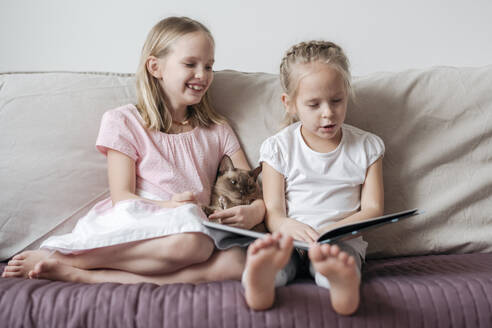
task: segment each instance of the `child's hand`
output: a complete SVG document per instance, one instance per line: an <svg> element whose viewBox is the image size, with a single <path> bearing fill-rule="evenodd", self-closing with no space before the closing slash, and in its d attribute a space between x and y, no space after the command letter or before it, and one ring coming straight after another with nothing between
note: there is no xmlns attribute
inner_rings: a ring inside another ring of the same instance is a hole
<svg viewBox="0 0 492 328"><path fill-rule="evenodd" d="M220 220L221 223L235 227L245 229L250 229L254 227L258 222L255 218L255 209L250 205L240 205L228 209L216 211L208 217L211 220Z"/></svg>
<svg viewBox="0 0 492 328"><path fill-rule="evenodd" d="M189 191L187 191L182 193L174 194L171 200L173 207L178 207L188 203L191 203L196 204L197 202L193 193Z"/></svg>
<svg viewBox="0 0 492 328"><path fill-rule="evenodd" d="M319 236L318 232L308 225L300 222L294 219L286 218L284 223L280 227L279 231L285 236L290 236L297 240L302 241L309 243L314 243Z"/></svg>

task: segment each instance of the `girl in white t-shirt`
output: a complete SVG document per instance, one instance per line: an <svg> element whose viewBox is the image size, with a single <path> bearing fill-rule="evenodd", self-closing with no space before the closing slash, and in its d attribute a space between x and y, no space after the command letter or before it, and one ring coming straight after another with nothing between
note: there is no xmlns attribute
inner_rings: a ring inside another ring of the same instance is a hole
<svg viewBox="0 0 492 328"><path fill-rule="evenodd" d="M71 233L51 237L42 242L41 249L19 253L8 264L2 276L85 282L112 282L127 283L150 282L160 284L179 282L198 282L240 278L243 270L246 254L239 246L245 246L244 241L227 238L225 234L207 229L201 223L206 218L199 205L209 203L212 188L219 164L224 155L229 155L235 167L250 169L246 158L233 131L223 118L214 111L208 100L207 91L213 80L214 40L209 30L199 22L185 17L170 17L160 21L151 30L143 47L140 64L136 76L138 103L125 105L108 111L104 114L96 144L98 150L107 157L110 196L96 204L77 224ZM210 218L219 219L224 223L248 229L262 221L265 212L263 200L255 200L252 204L228 209L211 214Z"/></svg>
<svg viewBox="0 0 492 328"><path fill-rule="evenodd" d="M250 246L243 279L247 304L254 309L267 309L273 305L276 286L283 285L295 277L296 271L308 259L296 251L292 256L293 238L313 244L308 253L310 271L319 286L330 288L331 300L334 309L337 313L347 315L354 313L358 309L361 266L367 244L360 237L333 245L315 243L318 236L328 229L351 222L360 221L383 215L383 198L382 157L384 153L384 144L379 137L344 123L349 98L351 94L350 76L347 58L340 47L330 42L312 41L298 44L288 50L280 66L280 77L284 92L281 97L290 125L275 135L265 140L261 147L260 158L263 168L263 187L264 199L267 210L266 223L273 235L258 240Z"/></svg>

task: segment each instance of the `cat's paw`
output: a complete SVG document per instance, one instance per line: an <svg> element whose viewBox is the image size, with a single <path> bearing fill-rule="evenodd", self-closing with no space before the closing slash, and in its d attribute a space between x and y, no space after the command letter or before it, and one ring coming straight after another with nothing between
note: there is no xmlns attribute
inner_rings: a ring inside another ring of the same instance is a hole
<svg viewBox="0 0 492 328"><path fill-rule="evenodd" d="M206 215L207 217L212 214L214 213L214 209L208 206L204 206L205 205L201 206L201 207L203 211Z"/></svg>

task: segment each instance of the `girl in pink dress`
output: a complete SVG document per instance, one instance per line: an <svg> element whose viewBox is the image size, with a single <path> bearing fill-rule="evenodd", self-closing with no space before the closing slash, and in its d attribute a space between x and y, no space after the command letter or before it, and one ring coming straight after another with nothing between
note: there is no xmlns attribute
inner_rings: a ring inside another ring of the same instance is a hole
<svg viewBox="0 0 492 328"><path fill-rule="evenodd" d="M137 106L130 104L109 111L104 114L96 144L98 150L107 157L110 198L100 202L79 221L71 234L51 237L44 241L39 250L20 252L9 263L2 276L86 282L154 283L199 282L229 279L240 279L244 267L245 255L241 241L228 238L226 234L207 229L200 222L206 218L198 204L209 204L211 190L219 163L224 155L229 155L236 167L249 169L249 165L234 133L224 119L214 111L208 100L207 91L213 79L214 41L208 29L200 23L185 17L171 17L161 21L151 29L143 48L141 59L136 76L138 101ZM241 206L215 213L210 217L231 225L248 229L262 221L265 212L263 200L257 200L250 205Z"/></svg>

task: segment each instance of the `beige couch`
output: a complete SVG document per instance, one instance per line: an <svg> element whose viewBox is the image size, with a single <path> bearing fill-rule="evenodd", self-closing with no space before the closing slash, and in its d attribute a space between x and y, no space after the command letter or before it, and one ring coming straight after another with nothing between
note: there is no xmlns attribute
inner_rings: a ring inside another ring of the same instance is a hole
<svg viewBox="0 0 492 328"><path fill-rule="evenodd" d="M492 252L492 66L477 68L437 67L425 70L412 70L395 73L379 73L354 78L355 100L349 106L347 122L381 136L387 149L384 161L385 196L387 212L417 207L426 211L424 215L368 233L364 236L369 243L368 258L445 253ZM48 236L69 231L75 223L95 202L108 195L105 158L96 151L94 145L102 115L106 110L135 101L134 76L127 74L56 72L37 73L0 73L0 260L5 260L24 249L35 248ZM228 117L238 135L252 166L257 163L259 146L263 140L277 130L284 112L280 102L280 88L277 75L221 71L216 73L211 92L212 102L219 111Z"/></svg>

